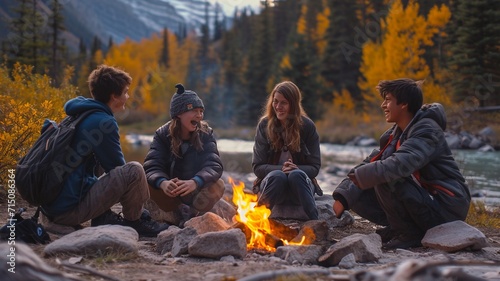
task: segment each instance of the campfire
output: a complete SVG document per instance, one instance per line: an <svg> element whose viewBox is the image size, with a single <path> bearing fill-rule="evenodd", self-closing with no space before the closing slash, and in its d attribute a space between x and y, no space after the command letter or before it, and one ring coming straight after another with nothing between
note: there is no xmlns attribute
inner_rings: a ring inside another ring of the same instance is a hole
<svg viewBox="0 0 500 281"><path fill-rule="evenodd" d="M297 232L295 232L288 227L273 220L268 219L272 212L265 205L257 206L257 200L258 198L256 194L249 194L244 192L245 186L243 182L236 183L231 177L229 181L233 187L233 202L237 207L236 220L244 226L247 237L247 248L250 249L264 250L274 252L277 247L285 245L302 245L307 237L302 236L299 242L291 242L296 239Z"/></svg>

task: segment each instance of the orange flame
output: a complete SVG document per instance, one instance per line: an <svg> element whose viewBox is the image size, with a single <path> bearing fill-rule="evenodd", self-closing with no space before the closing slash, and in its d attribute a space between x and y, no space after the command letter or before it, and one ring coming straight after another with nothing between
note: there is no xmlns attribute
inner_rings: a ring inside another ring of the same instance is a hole
<svg viewBox="0 0 500 281"><path fill-rule="evenodd" d="M246 225L246 226L251 232L251 238L247 245L248 248L252 249L264 249L268 251L274 251L276 249L266 243L266 235L271 233L270 223L268 219L271 213L271 211L265 205L257 206L257 202L258 196L255 194L248 194L244 192L245 186L243 182L235 183L233 179L229 176L228 180L233 187L233 202L237 207L236 220ZM303 236L301 241L297 243L281 239L285 245L301 245L305 240L305 236Z"/></svg>

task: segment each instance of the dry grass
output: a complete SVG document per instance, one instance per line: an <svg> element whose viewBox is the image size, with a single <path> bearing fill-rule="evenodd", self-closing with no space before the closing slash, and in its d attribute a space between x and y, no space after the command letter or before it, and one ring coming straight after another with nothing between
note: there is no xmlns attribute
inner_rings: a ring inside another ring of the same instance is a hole
<svg viewBox="0 0 500 281"><path fill-rule="evenodd" d="M486 207L483 202L473 202L470 206L468 215L466 219L466 222L471 225L477 227L484 227L489 228L500 229L500 212L497 210L491 210Z"/></svg>

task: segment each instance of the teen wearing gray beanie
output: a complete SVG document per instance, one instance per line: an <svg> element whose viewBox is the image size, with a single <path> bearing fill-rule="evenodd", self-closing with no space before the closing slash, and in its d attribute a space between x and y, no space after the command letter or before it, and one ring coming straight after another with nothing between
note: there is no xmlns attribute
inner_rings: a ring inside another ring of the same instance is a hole
<svg viewBox="0 0 500 281"><path fill-rule="evenodd" d="M172 97L170 104L170 115L172 119L177 116L192 109L196 108L200 108L204 109L204 105L202 101L198 96L196 92L190 90L186 90L182 84L178 84L174 87L178 89L177 90Z"/></svg>
<svg viewBox="0 0 500 281"><path fill-rule="evenodd" d="M185 221L211 210L220 199L225 191L224 183L221 179L223 168L213 131L203 119L204 111L204 106L202 101L194 91L185 90L183 84L176 84L177 91L171 98L170 112L171 120L159 128L156 132L154 138L144 162L144 167L150 188L150 197L162 211L174 213L175 221L169 222L182 227Z"/></svg>

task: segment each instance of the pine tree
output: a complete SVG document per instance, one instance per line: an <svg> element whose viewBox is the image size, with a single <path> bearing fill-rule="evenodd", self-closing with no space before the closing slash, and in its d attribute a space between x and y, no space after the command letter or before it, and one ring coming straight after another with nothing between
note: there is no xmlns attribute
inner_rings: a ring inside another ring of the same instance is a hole
<svg viewBox="0 0 500 281"><path fill-rule="evenodd" d="M301 1L289 0L277 2L273 10L273 17L277 20L274 20L273 25L276 34L275 41L276 50L283 50L287 47L287 43L288 37L295 32L296 27L298 19L300 15ZM316 1L322 1L320 0L313 0Z"/></svg>
<svg viewBox="0 0 500 281"><path fill-rule="evenodd" d="M273 67L273 60L275 57L274 40L276 36L273 27L273 8L268 6L267 1L260 14L255 17L256 21L254 27L256 36L254 36L250 48L248 59L248 67L245 73L245 90L243 94L243 99L238 99L238 110L241 115L238 119L241 125L245 125L254 126L258 120L254 117L260 115L267 96L268 90L273 85L268 85L268 80L272 75L271 71ZM247 98L251 96L251 100Z"/></svg>
<svg viewBox="0 0 500 281"><path fill-rule="evenodd" d="M459 0L455 20L460 23L456 29L455 35L456 43L452 48L452 55L450 63L453 71L456 75L452 84L454 93L454 97L456 101L466 101L470 99L474 99L478 101L480 106L496 105L500 105L500 96L498 92L500 89L500 70L498 66L500 63L500 51L499 47L500 37L500 2L493 0L479 0L475 1Z"/></svg>
<svg viewBox="0 0 500 281"><path fill-rule="evenodd" d="M215 13L214 22L214 26L213 31L214 29L213 40L214 42L220 40L225 30L225 16L224 14L220 14L221 10L220 4L216 3ZM222 17L222 19L218 18Z"/></svg>
<svg viewBox="0 0 500 281"><path fill-rule="evenodd" d="M98 52L102 52L102 41L96 36L94 36L93 39L90 52L89 67L90 70L92 70L96 68L99 62L98 61L96 57L96 54L97 56Z"/></svg>
<svg viewBox="0 0 500 281"><path fill-rule="evenodd" d="M313 43L307 39L305 35L295 34L293 41L288 45L290 46L289 55L286 56L281 69L284 79L292 81L301 89L302 95L302 104L306 112L311 119L315 121L321 119L324 109L319 101L321 100L321 93L322 91L319 80L319 62L314 51Z"/></svg>
<svg viewBox="0 0 500 281"><path fill-rule="evenodd" d="M48 58L45 54L48 46L48 42L44 40L44 34L45 20L37 10L37 0L32 0L31 4L32 6L30 16L30 25L29 32L30 36L28 42L28 47L31 51L29 52L30 56L30 65L33 65L35 73L43 73L48 61Z"/></svg>
<svg viewBox="0 0 500 281"><path fill-rule="evenodd" d="M168 29L165 27L162 34L163 36L162 47L161 51L159 65L165 68L169 68L170 59L169 56L169 48Z"/></svg>
<svg viewBox="0 0 500 281"><path fill-rule="evenodd" d="M53 0L51 8L52 13L49 17L49 21L51 42L51 54L50 61L51 59L50 75L57 86L61 82L62 68L62 62L63 60L62 55L66 49L64 42L61 38L61 32L66 29L64 25L64 19L62 13L63 8L59 1L60 0Z"/></svg>
<svg viewBox="0 0 500 281"><path fill-rule="evenodd" d="M48 59L45 54L48 43L43 40L44 28L45 23L43 18L37 10L37 0L16 0L20 4L13 10L18 16L11 21L10 27L12 35L10 42L11 46L10 53L10 66L16 61L33 66L33 72L42 73L46 65Z"/></svg>
<svg viewBox="0 0 500 281"><path fill-rule="evenodd" d="M333 0L328 2L330 3L330 25L327 31L327 44L323 61L323 66L322 75L331 89L340 94L344 88L351 94L354 100L361 101L361 93L359 88L357 82L361 75L359 69L361 61L361 49L357 48L354 42L359 39L359 33L363 32L360 28L360 24L356 15L356 2L349 0ZM330 102L332 98L331 92L322 98Z"/></svg>
<svg viewBox="0 0 500 281"><path fill-rule="evenodd" d="M114 42L112 36L110 36L108 40L108 47L107 45L108 53L110 49L114 46Z"/></svg>
<svg viewBox="0 0 500 281"><path fill-rule="evenodd" d="M10 55L10 61L9 65L12 67L15 61L17 61L23 64L28 64L29 60L28 55L29 50L28 49L29 17L31 13L30 12L28 0L19 0L19 5L12 10L17 14L17 17L12 19L10 23L10 29L11 33L9 43L10 47L8 51Z"/></svg>
<svg viewBox="0 0 500 281"><path fill-rule="evenodd" d="M221 52L220 56L222 61L223 67L222 73L224 86L221 90L222 94L223 102L220 110L221 114L220 119L227 121L222 123L225 125L231 125L235 123L233 119L236 111L235 108L238 97L241 97L242 79L243 66L244 64L243 52L239 45L239 29L234 28L223 35Z"/></svg>

